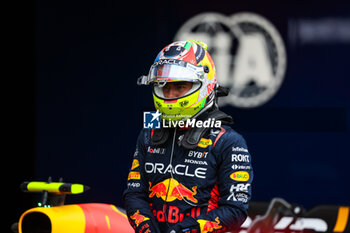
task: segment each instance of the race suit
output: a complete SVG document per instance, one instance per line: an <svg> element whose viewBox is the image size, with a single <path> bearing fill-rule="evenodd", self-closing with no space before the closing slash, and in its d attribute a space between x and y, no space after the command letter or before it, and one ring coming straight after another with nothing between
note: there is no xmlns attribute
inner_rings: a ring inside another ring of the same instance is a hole
<svg viewBox="0 0 350 233"><path fill-rule="evenodd" d="M251 163L251 157L244 139L229 126L224 125L221 127L208 130L200 140L197 147L191 150L180 147L177 142L182 136L186 130L180 129L172 129L169 138L163 146L152 146L151 141L153 134L153 130L143 129L139 135L131 169L128 177L127 188L124 193L124 203L129 221L136 232L166 232L171 227L187 218L194 218L200 227L200 232L221 232L236 229L244 222L247 216L248 203L251 196L251 185L253 178L253 169Z"/></svg>

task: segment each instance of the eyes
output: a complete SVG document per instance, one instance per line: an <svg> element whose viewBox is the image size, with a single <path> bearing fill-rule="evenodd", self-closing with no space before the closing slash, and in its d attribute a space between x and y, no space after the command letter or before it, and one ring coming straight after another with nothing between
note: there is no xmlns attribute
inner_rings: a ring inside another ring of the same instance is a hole
<svg viewBox="0 0 350 233"><path fill-rule="evenodd" d="M163 91L170 91L170 89L173 89L178 91L182 91L186 89L187 90L189 85L184 82L177 82L175 83L168 83L163 87Z"/></svg>
<svg viewBox="0 0 350 233"><path fill-rule="evenodd" d="M190 90L191 90L193 83L191 82L169 82L163 87L162 88L164 97L167 98L176 98L180 97L184 95Z"/></svg>

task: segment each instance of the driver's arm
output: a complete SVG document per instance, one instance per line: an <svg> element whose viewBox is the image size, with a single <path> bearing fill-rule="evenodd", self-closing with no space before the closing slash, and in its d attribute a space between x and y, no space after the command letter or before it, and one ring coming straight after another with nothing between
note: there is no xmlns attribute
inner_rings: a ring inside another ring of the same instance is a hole
<svg viewBox="0 0 350 233"><path fill-rule="evenodd" d="M146 152L144 144L144 136L146 132L145 130L142 130L138 138L135 152L132 165L128 176L127 185L127 189L124 191L123 198L129 222L135 230L135 232L138 232L142 233L147 231L148 229L152 232L160 232L157 224L155 221L148 202L148 185L147 181L145 181L143 172L144 162L144 156Z"/></svg>
<svg viewBox="0 0 350 233"><path fill-rule="evenodd" d="M208 213L197 218L197 221L200 225L201 231L205 231L205 228L212 226L212 230L216 232L238 229L245 220L247 216L248 205L251 195L251 186L253 178L253 169L251 163L251 156L248 151L246 143L242 136L234 131L229 131L223 135L213 151L218 156L219 168L218 166L217 182L219 198L217 202L217 206L210 208Z"/></svg>

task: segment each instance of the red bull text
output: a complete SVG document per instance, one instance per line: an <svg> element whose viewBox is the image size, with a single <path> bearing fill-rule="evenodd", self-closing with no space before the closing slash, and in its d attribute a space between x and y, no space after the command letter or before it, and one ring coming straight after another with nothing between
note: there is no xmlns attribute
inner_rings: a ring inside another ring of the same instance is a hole
<svg viewBox="0 0 350 233"><path fill-rule="evenodd" d="M162 210L159 210L153 209L152 204L150 204L151 209L154 216L157 220L159 222L165 222L174 223L181 222L186 216L190 216L194 218L198 217L201 213L200 208L198 207L191 208L189 212L185 213L181 213L180 209L176 206L169 206L165 204L163 206Z"/></svg>

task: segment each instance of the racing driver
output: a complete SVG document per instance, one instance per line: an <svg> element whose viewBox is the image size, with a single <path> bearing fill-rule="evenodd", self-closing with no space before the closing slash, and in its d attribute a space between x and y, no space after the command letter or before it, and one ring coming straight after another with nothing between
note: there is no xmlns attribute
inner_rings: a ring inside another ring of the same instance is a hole
<svg viewBox="0 0 350 233"><path fill-rule="evenodd" d="M154 232L225 232L239 228L245 220L247 216L248 203L251 196L251 185L253 178L253 172L251 164L251 157L244 139L229 126L232 122L232 117L219 110L217 102L218 97L227 95L228 90L218 85L213 61L209 54L205 43L197 41L179 41L170 44L160 51L151 67L148 76L141 76L138 80L138 85L152 85L154 103L157 111L152 114L154 119L160 118L160 128L144 129L139 134L132 164L128 177L127 186L123 196L126 211L130 223L137 233Z"/></svg>

